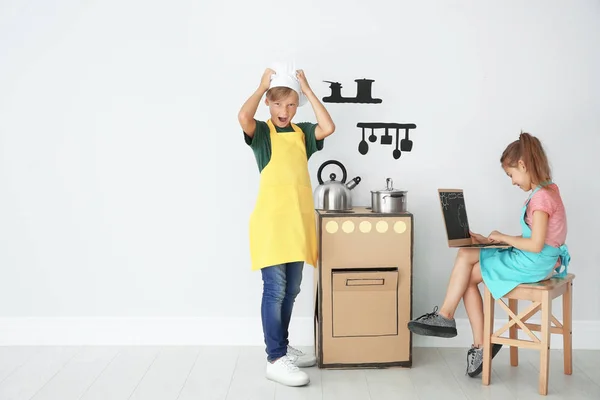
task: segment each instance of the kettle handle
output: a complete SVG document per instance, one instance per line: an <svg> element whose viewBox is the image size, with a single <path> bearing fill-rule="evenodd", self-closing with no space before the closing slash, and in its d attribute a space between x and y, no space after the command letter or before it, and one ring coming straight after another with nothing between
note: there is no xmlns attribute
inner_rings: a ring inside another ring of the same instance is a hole
<svg viewBox="0 0 600 400"><path fill-rule="evenodd" d="M328 160L321 165L317 173L317 176L319 184L323 184L323 181L321 176L324 168L325 167L332 164L337 165L341 169L343 173L343 177L342 178L341 183L345 183L347 178L347 172L345 168L342 163L336 160Z"/></svg>

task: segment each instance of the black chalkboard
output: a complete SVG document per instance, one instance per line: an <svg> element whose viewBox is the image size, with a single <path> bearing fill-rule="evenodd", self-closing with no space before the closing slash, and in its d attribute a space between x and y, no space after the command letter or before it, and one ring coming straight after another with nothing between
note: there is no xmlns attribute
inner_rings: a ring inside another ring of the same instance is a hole
<svg viewBox="0 0 600 400"><path fill-rule="evenodd" d="M448 238L449 240L468 239L470 238L469 228L463 191L461 190L454 191L450 190L442 189L439 192L440 201L445 222Z"/></svg>

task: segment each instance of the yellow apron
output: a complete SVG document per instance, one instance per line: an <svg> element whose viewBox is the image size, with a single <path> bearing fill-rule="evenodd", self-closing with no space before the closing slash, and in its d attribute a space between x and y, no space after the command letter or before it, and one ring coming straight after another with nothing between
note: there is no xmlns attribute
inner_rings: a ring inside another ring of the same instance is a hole
<svg viewBox="0 0 600 400"><path fill-rule="evenodd" d="M250 218L250 247L252 270L258 270L263 268L289 262L302 261L316 267L317 257L317 248L316 229L312 188L307 165L307 157L304 134L298 126L292 124L293 132L278 133L270 119L268 122L271 144L271 159L261 173L258 197L254 210Z"/></svg>

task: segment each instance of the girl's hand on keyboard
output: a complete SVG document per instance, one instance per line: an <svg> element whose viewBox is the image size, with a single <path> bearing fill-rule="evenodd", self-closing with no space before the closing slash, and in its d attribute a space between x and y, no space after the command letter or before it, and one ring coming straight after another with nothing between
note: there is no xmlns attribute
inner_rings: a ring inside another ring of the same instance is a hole
<svg viewBox="0 0 600 400"><path fill-rule="evenodd" d="M473 244L484 244L492 242L487 238L480 234L475 233L470 231L470 234Z"/></svg>
<svg viewBox="0 0 600 400"><path fill-rule="evenodd" d="M488 237L488 239L492 242L496 243L497 242L502 242L504 238L504 235L498 231L494 230Z"/></svg>

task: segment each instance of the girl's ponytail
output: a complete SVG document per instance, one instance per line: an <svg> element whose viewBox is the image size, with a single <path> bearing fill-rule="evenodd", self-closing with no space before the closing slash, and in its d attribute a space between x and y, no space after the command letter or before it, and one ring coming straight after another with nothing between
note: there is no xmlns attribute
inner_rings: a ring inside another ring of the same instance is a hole
<svg viewBox="0 0 600 400"><path fill-rule="evenodd" d="M547 181L551 180L551 172L546 154L540 141L535 137L525 132L521 132L519 139L508 146L505 150L500 160L503 166L515 167L520 159L523 161L533 183L537 184L541 184Z"/></svg>
<svg viewBox="0 0 600 400"><path fill-rule="evenodd" d="M527 133L522 132L519 139L523 147L523 155L525 164L530 174L532 181L538 185L551 180L551 173L547 157L542 145L538 138L534 137Z"/></svg>

